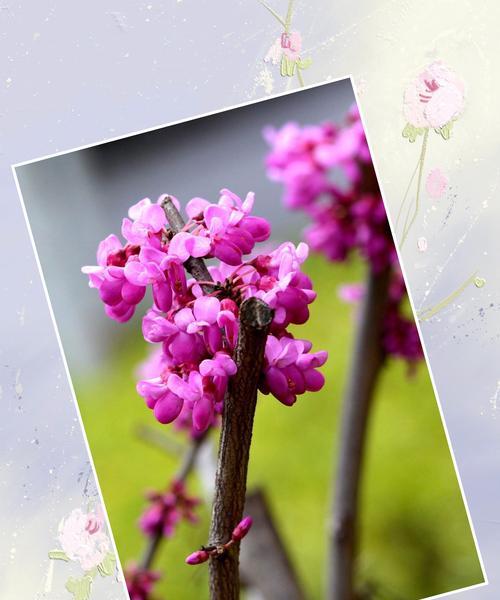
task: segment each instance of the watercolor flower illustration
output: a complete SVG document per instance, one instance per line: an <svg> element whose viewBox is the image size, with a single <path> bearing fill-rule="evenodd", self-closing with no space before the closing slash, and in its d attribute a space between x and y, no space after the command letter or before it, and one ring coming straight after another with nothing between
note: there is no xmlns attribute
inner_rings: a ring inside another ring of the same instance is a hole
<svg viewBox="0 0 500 600"><path fill-rule="evenodd" d="M301 55L302 49L302 35L297 31L291 31L291 23L293 12L293 0L289 1L286 17L282 18L278 13L262 0L260 0L262 5L276 18L283 28L281 35L277 37L264 58L264 62L276 65L280 64L280 74L284 77L292 77L296 74L299 80L300 85L304 87L304 82L302 76L301 71L309 67L312 62L310 58L303 59Z"/></svg>
<svg viewBox="0 0 500 600"><path fill-rule="evenodd" d="M88 571L99 565L104 559L110 549L109 539L103 530L103 523L99 516L95 513L85 513L80 509L75 509L65 518L61 522L59 526L58 539L62 549L70 560L78 561L84 570Z"/></svg>
<svg viewBox="0 0 500 600"><path fill-rule="evenodd" d="M94 579L98 574L103 577L110 576L115 572L116 559L111 549L110 539L105 531L104 519L100 510L91 510L86 512L79 508L76 508L59 522L57 537L60 548L49 552L49 559L79 563L84 575L78 579L71 577L66 581L66 588L73 596L74 600L89 600Z"/></svg>
<svg viewBox="0 0 500 600"><path fill-rule="evenodd" d="M442 128L451 123L461 114L464 108L464 84L453 71L440 61L436 61L430 65L423 71L407 87L404 94L404 113L409 125L418 128Z"/></svg>
<svg viewBox="0 0 500 600"><path fill-rule="evenodd" d="M463 112L465 103L465 85L456 73L441 61L435 61L426 67L407 87L404 93L403 114L408 121L401 134L413 144L422 135L421 151L400 206L396 222L396 229L401 232L400 239L400 248L404 244L419 212L420 198L429 133L433 131L444 140L450 140L453 124ZM443 194L448 184L446 176L442 171L435 169L429 174L426 185L427 191L431 197L438 198ZM416 187L414 200L407 203L416 177Z"/></svg>

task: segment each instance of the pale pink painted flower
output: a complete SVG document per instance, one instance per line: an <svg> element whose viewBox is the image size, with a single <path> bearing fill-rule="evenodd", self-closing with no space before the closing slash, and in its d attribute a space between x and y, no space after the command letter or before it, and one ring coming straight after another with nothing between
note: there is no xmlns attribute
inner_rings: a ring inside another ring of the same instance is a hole
<svg viewBox="0 0 500 600"><path fill-rule="evenodd" d="M462 113L464 106L464 84L454 72L440 61L435 61L419 74L416 79L409 84L404 93L404 114L408 122L412 125L419 128L438 128L443 126L455 119Z"/></svg>
<svg viewBox="0 0 500 600"><path fill-rule="evenodd" d="M426 190L428 194L431 198L436 199L441 198L445 192L448 186L448 179L444 172L440 168L436 168L431 170L427 177L426 182Z"/></svg>
<svg viewBox="0 0 500 600"><path fill-rule="evenodd" d="M264 59L265 62L272 62L272 64L278 64L281 59L282 53L281 42L281 38L277 38L268 51Z"/></svg>
<svg viewBox="0 0 500 600"><path fill-rule="evenodd" d="M88 571L94 568L101 563L110 551L110 542L108 537L104 530L104 524L101 516L94 512L85 513L80 509L74 509L67 517L60 522L58 533L58 539L62 549L66 554L70 560L78 561L84 570Z"/></svg>
<svg viewBox="0 0 500 600"><path fill-rule="evenodd" d="M286 56L292 61L296 61L300 60L300 54L302 47L302 38L300 33L296 31L288 33L284 33L276 39L263 60L266 62L272 62L272 64L278 64L284 54Z"/></svg>

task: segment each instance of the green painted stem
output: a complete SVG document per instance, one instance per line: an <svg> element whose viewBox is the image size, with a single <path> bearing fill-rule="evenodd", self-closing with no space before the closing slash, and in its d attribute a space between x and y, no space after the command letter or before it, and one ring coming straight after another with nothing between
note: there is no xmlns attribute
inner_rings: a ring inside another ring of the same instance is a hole
<svg viewBox="0 0 500 600"><path fill-rule="evenodd" d="M429 129L426 130L423 136L422 147L419 160L419 164L417 184L417 191L416 195L414 212L410 220L408 221L410 210L408 212L405 222L402 239L399 247L402 248L407 238L409 232L417 217L420 205L420 194L423 169L427 147Z"/></svg>

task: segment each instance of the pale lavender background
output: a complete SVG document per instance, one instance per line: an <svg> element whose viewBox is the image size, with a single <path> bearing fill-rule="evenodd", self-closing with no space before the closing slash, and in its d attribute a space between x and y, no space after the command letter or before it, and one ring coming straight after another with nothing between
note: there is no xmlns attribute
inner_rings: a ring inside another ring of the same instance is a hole
<svg viewBox="0 0 500 600"><path fill-rule="evenodd" d="M261 59L279 32L278 24L256 1L213 3L206 0L171 0L167 2L89 1L85 3L4 1L0 7L0 154L0 191L2 199L0 270L2 274L0 435L2 452L0 471L0 590L1 599L34 598L46 568L45 553L51 547L59 518L82 501L82 483L77 480L88 459L9 165L265 95L257 81L264 67ZM432 58L439 56L461 69L469 89L468 105L453 145L447 146L460 206L424 265L410 252L405 260L411 293L417 303L436 267L443 266L435 299L457 286L477 264L488 282L482 295L471 290L439 321L423 325L424 338L491 585L457 595L467 599L497 598L499 591L500 522L498 465L500 452L500 424L489 402L497 389L499 312L491 309L482 318L478 310L498 296L498 237L494 231L499 215L498 203L482 210L480 202L494 197L498 186L498 125L490 109L499 93L498 76L491 63L498 50L497 3L379 0L353 3L343 0L334 4L323 2L297 2L295 21L315 62L304 74L307 83L354 74L390 213L394 215L408 174L410 150L401 143L401 94L407 81ZM95 589L94 598L124 598L118 584L111 591ZM452 262L445 261L464 231L469 232ZM286 86L274 68L274 92ZM272 5L284 13L287 3L278 0Z"/></svg>

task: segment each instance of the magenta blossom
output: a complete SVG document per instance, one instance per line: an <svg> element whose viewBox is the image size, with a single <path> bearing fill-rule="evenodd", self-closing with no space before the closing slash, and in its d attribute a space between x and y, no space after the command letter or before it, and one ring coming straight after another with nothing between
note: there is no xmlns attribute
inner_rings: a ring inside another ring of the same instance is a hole
<svg viewBox="0 0 500 600"><path fill-rule="evenodd" d="M149 244L154 237L159 245L161 241L158 235L164 228L166 224L166 217L163 208L158 204L152 204L149 198L142 200L130 208L128 212L129 218L123 219L122 226L122 234L125 239L132 244L141 245L147 242Z"/></svg>
<svg viewBox="0 0 500 600"><path fill-rule="evenodd" d="M285 336L279 339L270 334L266 342L264 371L260 389L265 394L271 393L282 403L288 405L294 404L298 395L310 391L318 391L324 386L324 376L316 369L326 363L327 355L325 351L310 353L311 344L304 340L298 340Z"/></svg>
<svg viewBox="0 0 500 600"><path fill-rule="evenodd" d="M97 254L98 266L91 266L83 267L81 271L89 276L89 286L97 289L105 307L106 315L120 322L125 322L131 318L135 310L136 305L143 299L146 289L144 285L137 285L129 281L125 276L124 268L127 263L136 261L141 247L129 244L123 247L116 235L110 235L99 244Z"/></svg>
<svg viewBox="0 0 500 600"><path fill-rule="evenodd" d="M198 234L208 245L208 250L201 256L212 256L229 265L239 265L242 260L242 256L251 253L255 243L265 241L270 236L270 227L265 219L249 215L253 207L254 197L253 193L249 193L244 201L231 191L223 188L218 204L212 204L201 198L192 199L187 205L186 210L191 219L197 224Z"/></svg>

